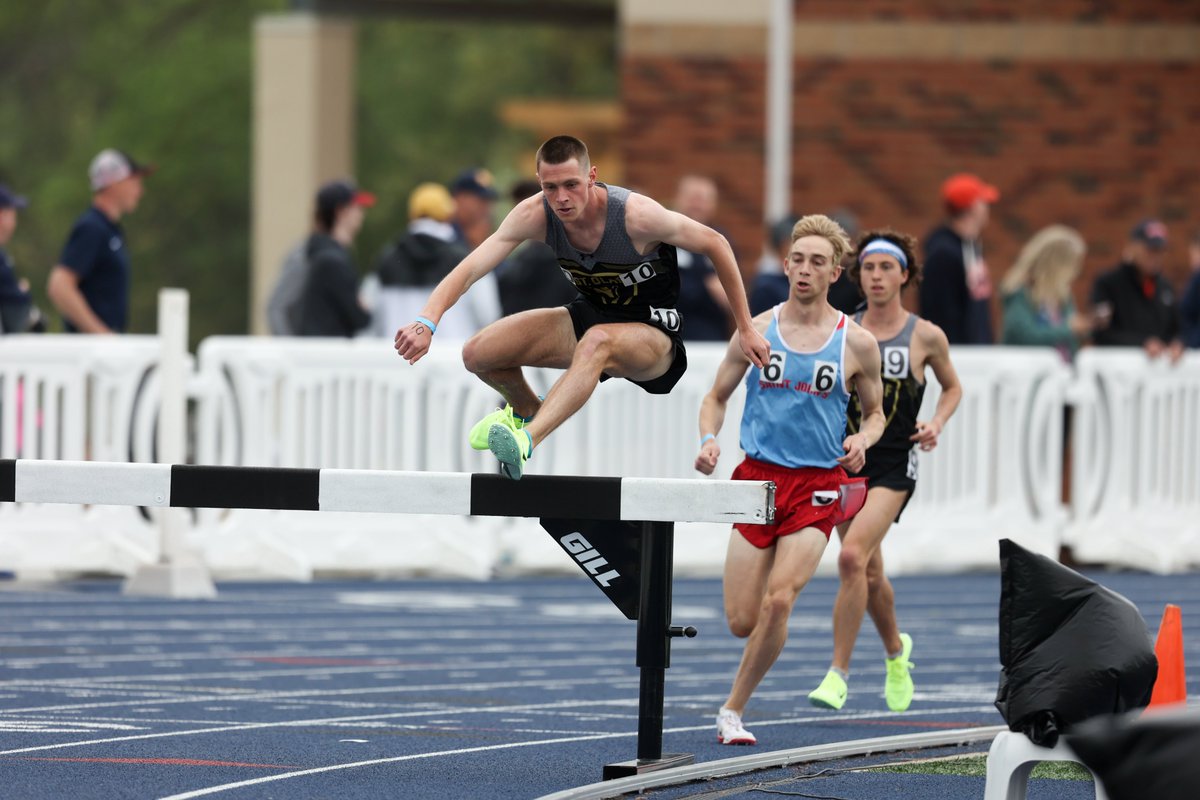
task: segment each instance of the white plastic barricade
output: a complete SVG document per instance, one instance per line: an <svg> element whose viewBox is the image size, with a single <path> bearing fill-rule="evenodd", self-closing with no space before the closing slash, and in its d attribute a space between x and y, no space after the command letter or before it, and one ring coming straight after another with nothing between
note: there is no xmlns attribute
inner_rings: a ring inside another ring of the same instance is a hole
<svg viewBox="0 0 1200 800"><path fill-rule="evenodd" d="M198 352L196 448L197 464L358 469L471 471L471 458L449 444L446 434L468 405L481 416L491 401L480 400L482 383L464 380L459 346L443 342L414 368L401 359L386 339L212 337L202 342ZM200 551L217 577L279 577L308 580L317 570L326 574L348 572L431 574L487 578L496 559L495 519L398 515L199 509L190 545ZM453 440L465 442L465 429Z"/></svg>
<svg viewBox="0 0 1200 800"><path fill-rule="evenodd" d="M1072 520L1064 535L1077 560L1163 572L1183 571L1200 567L1200 353L1190 352L1176 366L1163 359L1151 360L1137 349L1090 349L1078 355L1073 430Z"/></svg>
<svg viewBox="0 0 1200 800"><path fill-rule="evenodd" d="M918 480L914 496L883 544L884 561L891 574L998 567L998 540L1007 537L1034 551L1056 558L1066 514L1062 500L1063 406L1069 371L1056 352L1049 348L952 347L951 357L963 387L963 399L932 452L918 452ZM930 370L920 419L931 417L941 391Z"/></svg>
<svg viewBox="0 0 1200 800"><path fill-rule="evenodd" d="M0 335L0 458L147 461L153 457L153 429L158 401L154 367L160 356L157 336L91 336L65 335ZM157 557L158 541L150 512L136 508L67 506L34 504L0 504L0 568L26 575L52 576L56 572L96 571L123 574Z"/></svg>
<svg viewBox="0 0 1200 800"><path fill-rule="evenodd" d="M197 425L199 463L274 466L491 472L494 459L467 447L466 431L500 399L461 365L460 343L441 342L415 367L400 360L387 340L207 339L199 352L202 424ZM962 406L934 452L920 456L922 475L914 501L887 542L885 554L892 573L996 567L996 541L1007 536L1038 552L1056 556L1065 515L1061 500L1062 412L1067 371L1053 350L956 347L953 357L966 389ZM205 533L194 540L218 574L272 568L282 575L305 577L313 571L392 571L483 575L499 572L559 571L570 566L532 520L372 518L244 511L198 512ZM528 463L529 474L619 475L660 478L695 477L693 462L698 449L697 413L726 347L691 344L688 371L671 394L656 397L621 379L602 383L586 406L553 434ZM680 523L675 562L680 573L718 573L721 568L730 529L722 524ZM731 399L720 438L722 457L715 480L727 479L742 456L737 443L744 392L740 388ZM535 368L526 372L534 389L544 394L561 372ZM930 415L937 399L937 383L929 389L924 416ZM836 544L821 565L824 572L836 570Z"/></svg>
<svg viewBox="0 0 1200 800"><path fill-rule="evenodd" d="M1050 349L953 347L952 356L964 386L964 401L933 452L919 455L920 478L914 499L883 545L891 574L996 567L996 540L1005 537L1054 557L1064 534L1080 559L1166 571L1200 565L1200 356L1192 353L1176 368L1132 352L1089 350L1080 354L1076 378ZM398 358L387 339L323 340L307 338L213 337L202 342L195 365L188 365L191 406L188 461L196 464L465 472L492 472L495 459L467 447L466 431L501 399L461 365L461 342L442 341L415 367ZM309 578L313 573L434 574L481 577L507 572L570 571L572 566L534 520L199 509L189 513L188 544L201 553L214 576ZM153 461L159 348L157 337L0 336L0 458L127 461ZM530 474L690 478L698 445L697 414L726 346L691 343L688 371L670 395L650 395L624 380L608 381L536 451L528 466ZM158 556L152 509L0 504L0 567L26 573L99 571L125 574ZM679 573L720 573L729 532L725 525L679 523L674 565ZM719 441L723 455L714 480L726 480L741 457L738 440L743 391L732 397ZM1061 502L1064 407L1075 402L1072 521ZM535 390L544 394L562 372L536 368L526 372ZM928 418L937 401L938 386L931 380L922 416ZM822 562L825 573L836 570L836 543Z"/></svg>
<svg viewBox="0 0 1200 800"><path fill-rule="evenodd" d="M203 341L198 352L196 463L229 465L486 472L496 470L494 456L469 449L466 433L476 421L502 402L497 393L463 368L460 342L440 341L416 366L403 362L386 339L330 339L215 337ZM243 510L199 510L191 546L200 549L217 576L264 574L303 579L315 572L427 573L485 577L496 572L560 571L572 568L535 520L373 515L309 515L302 512ZM709 387L724 346L689 347L691 368L671 395L654 396L623 380L604 381L584 409L565 423L529 461L528 474L614 475L661 478L694 476L699 402ZM683 522L675 562L680 571L720 569L728 533L727 525ZM721 440L726 452L718 476L726 479L741 456L736 446L742 395L737 393ZM536 391L544 395L562 371L532 368L525 373Z"/></svg>

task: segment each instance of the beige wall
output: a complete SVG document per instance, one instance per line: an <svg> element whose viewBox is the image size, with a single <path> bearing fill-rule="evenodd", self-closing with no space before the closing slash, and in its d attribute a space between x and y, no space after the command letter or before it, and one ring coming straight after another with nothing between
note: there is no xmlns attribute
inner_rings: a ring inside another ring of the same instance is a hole
<svg viewBox="0 0 1200 800"><path fill-rule="evenodd" d="M314 191L324 181L353 174L354 113L356 45L354 23L297 13L262 16L255 23L254 116L252 207L251 333L267 333L265 306L275 282L283 256L294 243L310 231Z"/></svg>

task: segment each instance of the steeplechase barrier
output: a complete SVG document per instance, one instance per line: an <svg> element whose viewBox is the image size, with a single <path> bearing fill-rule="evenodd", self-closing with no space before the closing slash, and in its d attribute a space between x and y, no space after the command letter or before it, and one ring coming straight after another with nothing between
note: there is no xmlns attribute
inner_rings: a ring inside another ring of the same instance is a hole
<svg viewBox="0 0 1200 800"><path fill-rule="evenodd" d="M168 508L241 508L305 511L361 512L536 517L567 532L558 538L586 573L605 585L623 577L612 571L601 573L608 561L578 531L588 522L636 522L641 528L640 565L637 571L636 664L640 671L637 759L604 766L604 778L616 778L693 763L691 754L662 754L665 670L670 665L670 638L695 635L695 628L671 625L674 521L768 524L774 517L774 484L769 482L558 476L528 476L517 483L499 475L329 469L237 467L0 459L0 502L132 506Z"/></svg>

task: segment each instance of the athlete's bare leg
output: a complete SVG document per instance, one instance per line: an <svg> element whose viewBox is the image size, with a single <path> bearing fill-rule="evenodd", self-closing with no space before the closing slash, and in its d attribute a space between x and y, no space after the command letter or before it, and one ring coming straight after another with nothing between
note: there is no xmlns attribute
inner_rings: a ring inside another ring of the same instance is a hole
<svg viewBox="0 0 1200 800"><path fill-rule="evenodd" d="M463 347L463 359L465 367L499 392L520 416L529 417L538 411L541 401L525 379L522 366L564 368L570 365L576 342L570 314L562 307L531 310L505 317L489 325L469 339Z"/></svg>
<svg viewBox="0 0 1200 800"><path fill-rule="evenodd" d="M851 521L842 538L842 546L838 561L840 583L833 614L834 644L832 666L849 673L850 660L868 602L869 593L867 567L904 502L907 493L882 487L870 488L865 505Z"/></svg>
<svg viewBox="0 0 1200 800"><path fill-rule="evenodd" d="M887 655L899 653L903 645L900 639L898 625L896 620L893 587L885 573L881 546L875 550L867 566L868 597L866 609L878 632Z"/></svg>
<svg viewBox="0 0 1200 800"><path fill-rule="evenodd" d="M639 323L609 323L592 326L576 343L569 314L565 309L544 309L523 313L497 322L470 340L464 348L464 362L469 370L497 389L522 417L537 416L524 428L535 446L585 404L599 383L602 374L645 381L661 376L671 365L674 355L674 343L664 332L650 325ZM540 403L521 372L520 366L546 366L567 369ZM530 344L531 348L523 357L521 347ZM535 344L543 334L548 340ZM513 324L498 327L511 319Z"/></svg>
<svg viewBox="0 0 1200 800"><path fill-rule="evenodd" d="M737 638L746 638L751 634L757 622L769 575L773 566L776 552L774 547L760 549L750 544L736 529L731 529L724 566L723 589L725 611L730 632Z"/></svg>
<svg viewBox="0 0 1200 800"><path fill-rule="evenodd" d="M787 623L798 595L814 573L827 543L827 537L817 528L806 528L776 540L773 558L752 545L735 532L730 541L725 570L727 614L732 632L739 636L748 636L743 655L729 696L723 706L738 713L743 711L753 692L779 656L787 639ZM742 582L758 588L758 610L752 613L749 589L730 587ZM764 583L763 568L768 570Z"/></svg>

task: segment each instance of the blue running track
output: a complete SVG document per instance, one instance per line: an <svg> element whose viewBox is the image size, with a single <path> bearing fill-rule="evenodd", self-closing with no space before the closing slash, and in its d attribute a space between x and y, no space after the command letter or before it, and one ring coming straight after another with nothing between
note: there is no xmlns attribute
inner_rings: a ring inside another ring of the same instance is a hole
<svg viewBox="0 0 1200 800"><path fill-rule="evenodd" d="M639 674L634 665L635 628L582 576L481 582L419 580L221 585L215 601L171 601L123 596L115 580L46 585L0 584L0 796L14 800L94 800L170 798L375 800L381 798L525 800L600 781L602 766L635 757ZM914 635L917 694L908 713L889 713L883 700L882 651L868 620L858 644L847 705L840 713L810 708L804 698L828 669L834 579L816 578L800 597L786 650L747 710L746 725L760 738L756 752L899 734L996 724L998 574L906 577L894 580L902 628ZM666 687L664 751L694 753L697 762L711 762L751 752L716 744L713 717L727 691L743 645L726 632L718 579L676 580L673 623L698 627L697 639L674 640ZM917 777L841 772L800 787L798 776L820 766L769 771L710 785L741 797L736 787L771 781L774 788L850 798L982 796L982 779ZM1090 576L1136 602L1154 633L1167 602L1182 606L1191 696L1200 693L1200 577L1096 572ZM701 797L694 785L646 792L647 798Z"/></svg>

